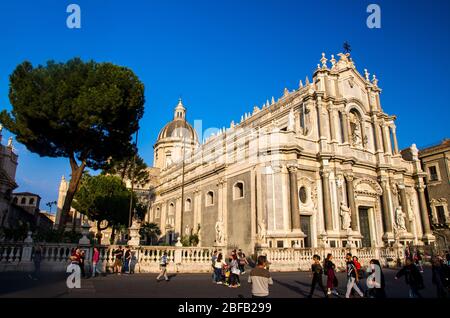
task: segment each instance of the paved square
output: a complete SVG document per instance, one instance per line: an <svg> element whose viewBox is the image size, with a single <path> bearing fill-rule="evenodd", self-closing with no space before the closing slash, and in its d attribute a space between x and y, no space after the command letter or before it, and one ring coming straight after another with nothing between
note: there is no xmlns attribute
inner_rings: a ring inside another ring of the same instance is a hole
<svg viewBox="0 0 450 318"><path fill-rule="evenodd" d="M82 288L69 290L66 286L66 273L42 273L40 280L35 281L30 279L26 273L13 272L7 273L0 273L0 297L28 297L71 298L86 297L90 298L117 297L146 298L237 298L242 297L247 298L251 297L251 286L247 282L249 270L241 278L241 287L235 289L213 284L211 280L211 274L170 274L171 278L169 282L156 282L156 274L146 274L120 275L110 274L105 277L82 279L81 284ZM305 298L309 292L311 278L307 272L291 272L279 273L272 273L274 284L270 289L270 297L279 298ZM386 293L389 298L408 298L408 288L403 278L394 281L395 269L384 269L386 284ZM424 279L426 289L422 291L422 295L427 298L432 298L436 296L435 288L431 281L431 268L425 268ZM345 273L337 273L339 284L338 289L342 298L345 292ZM315 297L322 297L321 293L316 289ZM361 282L365 288L365 279Z"/></svg>

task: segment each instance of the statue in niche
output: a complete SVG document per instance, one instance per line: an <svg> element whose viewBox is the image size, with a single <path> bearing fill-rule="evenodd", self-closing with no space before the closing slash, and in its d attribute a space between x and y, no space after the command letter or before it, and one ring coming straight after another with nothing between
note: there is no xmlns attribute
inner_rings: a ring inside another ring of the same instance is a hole
<svg viewBox="0 0 450 318"><path fill-rule="evenodd" d="M402 207L400 206L398 207L397 207L395 211L396 221L397 228L400 230L406 231L405 218L405 214L402 210Z"/></svg>
<svg viewBox="0 0 450 318"><path fill-rule="evenodd" d="M258 239L263 242L265 241L266 237L266 225L264 219L261 219L258 223Z"/></svg>
<svg viewBox="0 0 450 318"><path fill-rule="evenodd" d="M361 124L360 120L358 116L351 112L350 112L349 116L351 129L352 141L353 146L358 147L362 147L363 142L361 128Z"/></svg>
<svg viewBox="0 0 450 318"><path fill-rule="evenodd" d="M224 243L224 229L223 222L221 221L217 221L215 226L216 234L216 244L220 245Z"/></svg>
<svg viewBox="0 0 450 318"><path fill-rule="evenodd" d="M350 228L351 224L350 208L345 205L344 202L341 202L340 205L340 215L342 219L342 228L343 230L347 230Z"/></svg>

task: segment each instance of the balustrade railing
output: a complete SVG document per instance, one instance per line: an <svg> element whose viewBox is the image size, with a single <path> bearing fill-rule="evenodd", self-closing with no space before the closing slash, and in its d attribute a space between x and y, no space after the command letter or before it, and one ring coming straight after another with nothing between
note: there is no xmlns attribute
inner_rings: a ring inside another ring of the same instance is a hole
<svg viewBox="0 0 450 318"><path fill-rule="evenodd" d="M395 247L347 248L257 248L257 255L263 254L267 256L271 269L277 271L309 270L313 255L317 254L324 260L328 253L332 254L334 262L339 270L344 270L346 261L346 254L350 252L358 257L361 264L366 267L372 259L378 259L383 266L396 265L398 260L404 260L404 255L402 246ZM153 246L138 246L131 248L132 254L132 268L137 272L158 272L161 258L166 252L169 260L168 269L173 272L211 272L211 260L214 248L210 247ZM26 241L17 243L5 242L0 242L0 271L11 270L28 270L32 268L35 246L40 245L42 249L42 256L41 265L43 270L62 271L70 263L69 257L78 244L50 243L33 243L30 234ZM99 264L103 271L112 271L115 260L114 250L118 248L117 244L109 246L98 246L100 252ZM91 268L93 249L92 245L81 245L81 249L86 251L85 265L88 272Z"/></svg>

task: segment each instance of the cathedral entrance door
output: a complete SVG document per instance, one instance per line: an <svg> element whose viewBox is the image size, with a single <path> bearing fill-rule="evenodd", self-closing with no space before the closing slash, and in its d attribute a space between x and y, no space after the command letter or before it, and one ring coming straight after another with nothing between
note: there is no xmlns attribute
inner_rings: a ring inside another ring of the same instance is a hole
<svg viewBox="0 0 450 318"><path fill-rule="evenodd" d="M362 238L362 247L370 247L371 245L370 227L369 222L369 208L365 207L360 207L358 208L359 214L359 218L360 232L363 237Z"/></svg>
<svg viewBox="0 0 450 318"><path fill-rule="evenodd" d="M311 222L310 218L312 218L308 215L301 215L301 219L300 217L301 223L301 229L302 231L306 236L304 240L304 247L306 248L310 248L311 246Z"/></svg>

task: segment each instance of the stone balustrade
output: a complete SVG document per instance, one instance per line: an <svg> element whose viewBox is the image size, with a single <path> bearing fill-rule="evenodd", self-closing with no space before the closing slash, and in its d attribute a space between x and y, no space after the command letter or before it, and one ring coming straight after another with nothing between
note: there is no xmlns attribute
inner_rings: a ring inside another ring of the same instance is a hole
<svg viewBox="0 0 450 318"><path fill-rule="evenodd" d="M358 257L363 266L368 266L370 259L378 259L383 266L396 266L398 260L403 261L404 257L403 248L400 244L393 247L363 248L261 248L257 249L257 255L266 255L270 264L270 269L274 271L309 271L314 253L319 255L323 261L329 252L333 255L333 261L339 270L343 270L345 266L345 259L346 253L350 252ZM159 271L160 258L167 252L169 261L168 272L189 273L211 272L211 259L214 248L210 247L155 246L137 246L132 248L132 267L136 273L155 273ZM79 247L85 251L86 255L85 267L86 271L91 271L93 247L89 244L83 244L48 243L39 243L42 249L41 271L65 271L70 262L69 257L75 248ZM33 267L34 250L36 245L31 238L31 232L24 242L14 243L0 242L0 271L31 271ZM118 246L112 245L110 246L99 246L100 256L99 262L101 270L112 272L115 259L113 252Z"/></svg>
<svg viewBox="0 0 450 318"><path fill-rule="evenodd" d="M323 261L329 252L333 257L332 261L340 271L345 269L346 261L346 254L349 252L358 257L359 261L363 266L367 266L371 259L378 259L383 266L395 266L399 258L402 262L404 258L403 248L400 246L396 247L364 248L283 248L258 248L257 255L266 255L270 265L270 269L274 271L295 271L299 270L306 271L310 270L313 255L316 254L320 256Z"/></svg>

